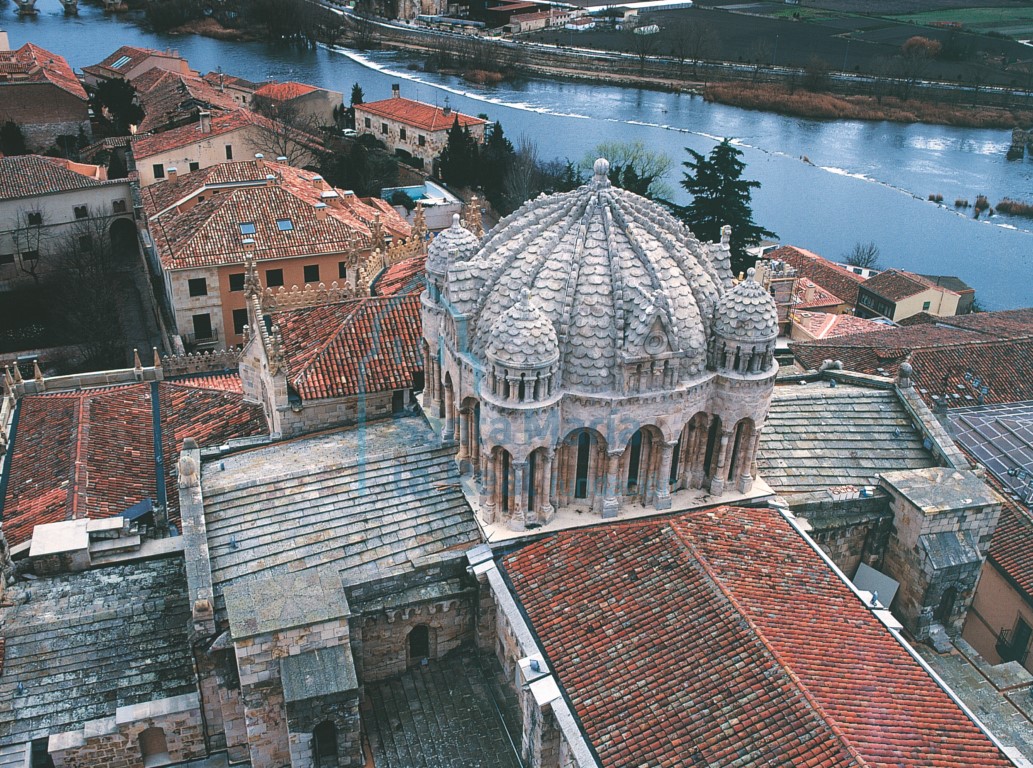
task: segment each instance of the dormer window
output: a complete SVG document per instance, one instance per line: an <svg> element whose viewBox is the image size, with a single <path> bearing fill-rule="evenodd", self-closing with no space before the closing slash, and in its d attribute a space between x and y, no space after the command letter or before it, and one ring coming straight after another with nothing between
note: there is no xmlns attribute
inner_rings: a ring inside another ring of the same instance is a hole
<svg viewBox="0 0 1033 768"><path fill-rule="evenodd" d="M284 232L293 230L293 224L292 220L288 218L278 219L277 218L276 223L279 231Z"/></svg>
<svg viewBox="0 0 1033 768"><path fill-rule="evenodd" d="M239 224L240 232L243 235L254 235L256 232L256 228L254 222L244 222Z"/></svg>

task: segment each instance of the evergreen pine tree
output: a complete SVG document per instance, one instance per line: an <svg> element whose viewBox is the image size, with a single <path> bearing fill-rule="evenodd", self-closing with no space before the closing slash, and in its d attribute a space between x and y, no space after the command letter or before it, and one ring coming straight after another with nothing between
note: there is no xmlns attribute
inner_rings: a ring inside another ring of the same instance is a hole
<svg viewBox="0 0 1033 768"><path fill-rule="evenodd" d="M486 199L498 210L504 206L504 180L513 163L515 152L513 145L505 135L500 122L495 122L490 129L484 146L480 154L480 162L477 168L477 179L483 188Z"/></svg>
<svg viewBox="0 0 1033 768"><path fill-rule="evenodd" d="M352 106L364 103L364 92L358 82L355 82L351 88L350 103Z"/></svg>
<svg viewBox="0 0 1033 768"><path fill-rule="evenodd" d="M687 147L692 160L682 163L687 169L681 184L694 198L686 207L674 207L675 212L699 239L706 241L719 241L721 227L727 223L733 228L730 242L732 271L737 274L752 265L745 249L756 244L764 237L775 237L774 233L754 223L750 201L752 190L760 187L760 182L741 179L745 164L740 159L742 154L726 139L712 150L709 159Z"/></svg>
<svg viewBox="0 0 1033 768"><path fill-rule="evenodd" d="M0 126L0 153L7 156L22 155L28 153L23 133L19 125L12 121L8 120Z"/></svg>
<svg viewBox="0 0 1033 768"><path fill-rule="evenodd" d="M453 125L449 131L446 145L439 158L439 173L444 181L456 188L467 187L473 183L478 160L476 142L472 137L468 129L461 128L457 116L454 120Z"/></svg>

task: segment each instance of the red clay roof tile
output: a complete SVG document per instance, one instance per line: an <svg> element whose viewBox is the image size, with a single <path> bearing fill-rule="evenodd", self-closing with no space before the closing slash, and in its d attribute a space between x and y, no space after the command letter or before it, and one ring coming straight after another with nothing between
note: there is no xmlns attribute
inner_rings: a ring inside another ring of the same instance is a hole
<svg viewBox="0 0 1033 768"><path fill-rule="evenodd" d="M0 51L0 65L9 78L7 82L16 83L21 81L36 82L48 82L81 99L85 102L88 98L85 90L65 58L31 43L26 43L14 51ZM1 89L5 83L0 83Z"/></svg>
<svg viewBox="0 0 1033 768"><path fill-rule="evenodd" d="M809 279L832 294L839 297L850 306L856 305L858 286L864 282L864 278L809 251L791 246L784 246L766 255L765 259L783 261L794 267L799 275Z"/></svg>
<svg viewBox="0 0 1033 768"><path fill-rule="evenodd" d="M415 128L432 132L449 130L457 119L461 127L487 124L485 120L417 101L399 97L379 101L354 105L357 114L364 112L374 116L390 119Z"/></svg>

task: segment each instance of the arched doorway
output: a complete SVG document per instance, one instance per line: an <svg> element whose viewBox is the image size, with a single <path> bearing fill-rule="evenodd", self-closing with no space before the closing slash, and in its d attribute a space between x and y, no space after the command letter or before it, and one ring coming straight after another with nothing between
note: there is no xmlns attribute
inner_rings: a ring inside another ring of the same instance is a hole
<svg viewBox="0 0 1033 768"><path fill-rule="evenodd" d="M315 727L312 733L313 763L315 768L335 768L339 765L338 760L337 733L335 724L331 721L324 721Z"/></svg>
<svg viewBox="0 0 1033 768"><path fill-rule="evenodd" d="M166 765L171 762L164 730L159 727L151 727L143 730L137 739L145 768L149 768Z"/></svg>
<svg viewBox="0 0 1033 768"><path fill-rule="evenodd" d="M749 471L750 452L753 440L753 421L747 418L741 420L736 424L730 449L726 479L733 484L737 482L737 476L742 474L743 470Z"/></svg>
<svg viewBox="0 0 1033 768"><path fill-rule="evenodd" d="M433 658L433 634L431 628L427 625L421 624L412 628L409 633L407 639L407 647L408 665L418 664L425 659Z"/></svg>
<svg viewBox="0 0 1033 768"><path fill-rule="evenodd" d="M596 497L602 498L604 483L606 442L599 433L591 429L577 429L568 434L560 444L556 464L556 503L561 507L569 505L595 507Z"/></svg>

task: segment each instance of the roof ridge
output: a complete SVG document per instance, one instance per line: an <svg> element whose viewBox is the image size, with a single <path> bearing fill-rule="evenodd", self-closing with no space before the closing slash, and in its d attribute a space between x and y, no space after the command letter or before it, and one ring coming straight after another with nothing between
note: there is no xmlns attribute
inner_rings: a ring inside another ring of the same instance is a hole
<svg viewBox="0 0 1033 768"><path fill-rule="evenodd" d="M85 473L85 456L88 452L89 438L89 420L87 403L91 402L84 391L80 391L77 396L73 426L76 435L75 452L73 458L73 475L69 490L71 519L76 519L79 503L80 469ZM86 480L88 484L88 475Z"/></svg>
<svg viewBox="0 0 1033 768"><path fill-rule="evenodd" d="M299 382L306 379L316 361L321 359L331 345L335 343L349 325L353 325L359 308L364 309L368 300L373 297L360 297L338 303L341 305L353 303L345 317L340 320L336 331L325 335L322 341L308 357L303 367L299 370L299 374L295 377L294 382ZM333 305L327 304L313 309L318 309L322 307L328 308Z"/></svg>
<svg viewBox="0 0 1033 768"><path fill-rule="evenodd" d="M861 768L868 768L869 764L858 752L836 722L783 657L781 653L771 644L765 634L734 595L722 582L703 554L685 534L677 526L678 520L671 519L667 526L689 552L707 578L725 599L729 601L739 615L749 626L752 633L772 656L809 705L829 728L848 754L852 757ZM691 513L680 516L683 524L686 518L693 517L700 513ZM728 505L709 512L729 511Z"/></svg>

